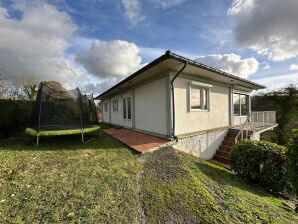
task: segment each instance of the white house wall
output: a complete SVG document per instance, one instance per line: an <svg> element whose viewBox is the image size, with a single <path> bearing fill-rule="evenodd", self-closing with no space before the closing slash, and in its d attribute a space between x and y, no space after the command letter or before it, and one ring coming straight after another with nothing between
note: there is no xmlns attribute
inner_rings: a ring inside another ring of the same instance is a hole
<svg viewBox="0 0 298 224"><path fill-rule="evenodd" d="M167 112L166 103L167 99L166 92L166 78L163 78L156 80L136 88L135 88L134 92L135 100L135 128L138 129L155 133L163 135L167 135Z"/></svg>
<svg viewBox="0 0 298 224"><path fill-rule="evenodd" d="M225 137L228 132L228 129L224 129L222 130L212 131L200 134L179 139L177 144L174 147L179 150L207 160L212 159L213 155L215 154L217 149L218 149Z"/></svg>
<svg viewBox="0 0 298 224"><path fill-rule="evenodd" d="M228 87L212 84L209 95L210 99L210 111L189 111L189 83L192 81L199 81L180 77L179 77L174 81L175 95L175 110L176 126L175 131L176 135L180 135L213 129L225 127L229 126L229 113L230 108L229 97L229 89Z"/></svg>

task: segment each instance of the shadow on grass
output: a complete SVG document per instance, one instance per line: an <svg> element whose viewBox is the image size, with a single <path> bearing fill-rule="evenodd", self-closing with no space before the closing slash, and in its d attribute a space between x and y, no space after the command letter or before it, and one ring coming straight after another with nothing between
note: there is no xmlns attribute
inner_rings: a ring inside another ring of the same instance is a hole
<svg viewBox="0 0 298 224"><path fill-rule="evenodd" d="M39 147L36 147L35 143L36 139L32 137L28 143L27 136L23 135L12 138L6 140L0 144L0 150L23 151L52 151L67 150L71 150L100 149L104 150L111 149L119 149L119 150L124 148L130 151L134 155L140 154L132 149L126 147L125 145L109 136L106 134L102 133L101 137L93 134L88 134L84 136L86 141L93 139L92 141L84 143L81 142L81 135L75 135L53 136L48 136L40 137Z"/></svg>
<svg viewBox="0 0 298 224"><path fill-rule="evenodd" d="M227 185L238 188L244 191L245 191L262 196L269 196L271 195L264 190L261 186L255 184L249 183L246 182L236 175L230 171L229 171L224 168L222 168L208 162L197 162L196 164L199 170L209 177L214 181L217 182L218 186L222 186Z"/></svg>

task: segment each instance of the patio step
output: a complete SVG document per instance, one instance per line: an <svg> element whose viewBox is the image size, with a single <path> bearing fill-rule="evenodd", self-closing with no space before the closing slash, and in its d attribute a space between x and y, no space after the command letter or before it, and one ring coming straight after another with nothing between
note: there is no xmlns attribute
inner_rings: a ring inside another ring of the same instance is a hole
<svg viewBox="0 0 298 224"><path fill-rule="evenodd" d="M223 163L230 164L230 161L229 156L225 156L217 154L213 157L213 160L216 160Z"/></svg>
<svg viewBox="0 0 298 224"><path fill-rule="evenodd" d="M230 159L229 155L232 148L235 143L235 139L239 131L238 130L230 129L226 136L225 137L222 143L219 147L219 148L214 155L212 160L213 162L217 162L220 164L225 164L222 166L226 167L230 167Z"/></svg>
<svg viewBox="0 0 298 224"><path fill-rule="evenodd" d="M220 150L220 148L217 152L218 155L226 157L229 157L229 154L230 152L224 150Z"/></svg>

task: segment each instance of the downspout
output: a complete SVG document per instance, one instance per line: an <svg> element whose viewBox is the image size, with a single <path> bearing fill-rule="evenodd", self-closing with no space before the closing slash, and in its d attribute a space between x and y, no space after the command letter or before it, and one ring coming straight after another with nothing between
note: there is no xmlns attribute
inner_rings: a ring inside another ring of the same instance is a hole
<svg viewBox="0 0 298 224"><path fill-rule="evenodd" d="M178 139L176 135L175 134L175 105L174 88L174 82L177 77L181 74L186 67L187 66L187 62L185 61L183 66L174 77L171 81L171 86L172 102L172 138L176 140L177 142L178 140Z"/></svg>

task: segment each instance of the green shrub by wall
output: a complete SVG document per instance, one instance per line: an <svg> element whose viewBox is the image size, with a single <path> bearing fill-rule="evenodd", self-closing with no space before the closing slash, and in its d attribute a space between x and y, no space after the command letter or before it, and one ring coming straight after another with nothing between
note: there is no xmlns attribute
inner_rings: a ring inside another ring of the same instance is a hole
<svg viewBox="0 0 298 224"><path fill-rule="evenodd" d="M290 180L291 185L293 189L297 196L298 196L298 129L294 129L293 132L293 136L290 140L288 144L287 160L288 164L288 172Z"/></svg>
<svg viewBox="0 0 298 224"><path fill-rule="evenodd" d="M282 146L272 143L264 141L241 141L234 146L232 150L230 155L232 167L236 174L248 181L259 184L269 190L278 191L282 191L287 185L286 153L286 148Z"/></svg>
<svg viewBox="0 0 298 224"><path fill-rule="evenodd" d="M4 100L0 100L0 135L5 135L3 136L8 137L16 133L21 132L28 126L30 120L31 112L33 108L34 104L34 102L28 101L24 101Z"/></svg>

